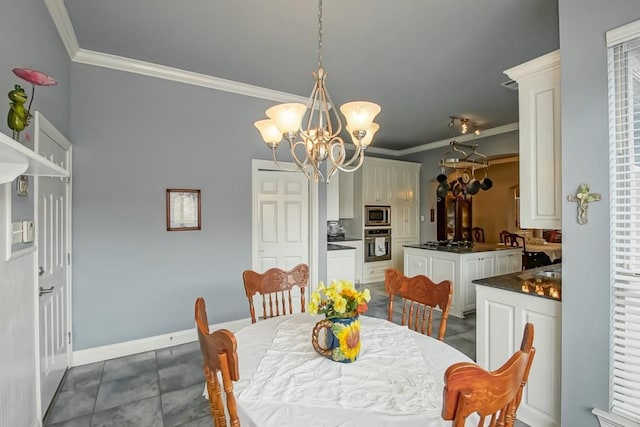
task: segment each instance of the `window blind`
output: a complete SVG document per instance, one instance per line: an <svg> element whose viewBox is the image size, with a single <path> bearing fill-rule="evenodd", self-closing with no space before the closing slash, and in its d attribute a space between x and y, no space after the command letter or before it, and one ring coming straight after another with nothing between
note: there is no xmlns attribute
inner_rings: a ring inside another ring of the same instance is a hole
<svg viewBox="0 0 640 427"><path fill-rule="evenodd" d="M608 50L610 189L610 240L611 314L611 349L610 396L611 412L636 422L640 423L640 31L635 34L626 33L622 40L610 41Z"/></svg>

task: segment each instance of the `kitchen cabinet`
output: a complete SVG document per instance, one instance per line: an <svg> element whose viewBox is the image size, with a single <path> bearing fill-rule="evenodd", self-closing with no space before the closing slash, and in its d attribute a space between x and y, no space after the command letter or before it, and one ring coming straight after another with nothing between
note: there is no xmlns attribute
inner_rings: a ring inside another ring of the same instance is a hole
<svg viewBox="0 0 640 427"><path fill-rule="evenodd" d="M327 252L327 282L330 283L334 280L347 280L353 283L356 283L355 274L355 249L341 249L339 250L331 250Z"/></svg>
<svg viewBox="0 0 640 427"><path fill-rule="evenodd" d="M343 246L355 247L354 258L354 271L355 269L354 282L356 284L363 283L363 274L364 252L364 244L362 240L347 240L343 241L335 241L331 242L331 244Z"/></svg>
<svg viewBox="0 0 640 427"><path fill-rule="evenodd" d="M347 173L339 172L340 177L339 180L339 218L344 219L350 219L354 218L354 173Z"/></svg>
<svg viewBox="0 0 640 427"><path fill-rule="evenodd" d="M529 376L517 414L517 419L528 425L544 427L560 425L561 347L561 301L529 295L478 284L476 293L477 297L477 319L476 323L477 363L485 369L494 370L503 364L519 348L525 323L529 322L534 324L534 345L536 352Z"/></svg>
<svg viewBox="0 0 640 427"><path fill-rule="evenodd" d="M392 267L392 261L390 260L383 261L365 262L363 266L363 283L368 283L375 282L384 281L385 277L385 270Z"/></svg>
<svg viewBox="0 0 640 427"><path fill-rule="evenodd" d="M326 202L327 210L327 221L338 221L340 217L339 216L339 186L340 176L337 172L331 179L329 183L327 183L326 188L327 193L326 196L327 204Z"/></svg>
<svg viewBox="0 0 640 427"><path fill-rule="evenodd" d="M509 250L511 251L501 251L496 254L495 275L509 274L515 272L522 270L522 254L519 252Z"/></svg>
<svg viewBox="0 0 640 427"><path fill-rule="evenodd" d="M472 237L471 233L472 227L472 199L457 197L452 194L448 194L445 198L439 199L437 203L437 240L454 240L458 241L467 240L471 241Z"/></svg>
<svg viewBox="0 0 640 427"><path fill-rule="evenodd" d="M481 253L477 256L466 257L462 259L462 275L464 286L462 290L462 303L463 311L470 311L475 309L476 305L476 286L470 282L476 279L494 276L495 272L496 258L495 254L491 254L486 256Z"/></svg>
<svg viewBox="0 0 640 427"><path fill-rule="evenodd" d="M497 256L504 256L513 255L519 257L521 253L520 248L496 250L487 244L487 251L465 252L452 252L409 247L404 247L404 275L413 276L420 274L424 274L436 283L443 280L452 280L454 289L450 310L450 314L456 317L463 318L465 312L474 310L476 303L476 285L471 281L477 279L496 275Z"/></svg>
<svg viewBox="0 0 640 427"><path fill-rule="evenodd" d="M391 205L392 168L390 164L386 161L382 159L370 158L366 158L365 164L362 168L363 200L363 205Z"/></svg>
<svg viewBox="0 0 640 427"><path fill-rule="evenodd" d="M419 194L420 164L395 160L367 157L361 169L355 176L352 189L348 189L353 196L354 204L354 213L353 218L362 221L360 227L364 227L362 213L365 205L387 205L391 207L391 261L371 262L363 264L363 283L374 281L384 280L384 269L391 267L403 270L403 259L404 245L418 243L420 238L420 199ZM341 206L343 198L341 186L340 202Z"/></svg>
<svg viewBox="0 0 640 427"><path fill-rule="evenodd" d="M505 74L518 83L519 111L519 171L520 183L519 187L520 223L521 228L561 229L561 132L560 109L560 54L558 50L507 70Z"/></svg>

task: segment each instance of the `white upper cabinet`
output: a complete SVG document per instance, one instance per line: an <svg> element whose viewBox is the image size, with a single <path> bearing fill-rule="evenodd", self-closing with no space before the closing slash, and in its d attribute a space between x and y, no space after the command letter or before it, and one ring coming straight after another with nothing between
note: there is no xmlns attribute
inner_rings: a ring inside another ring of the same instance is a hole
<svg viewBox="0 0 640 427"><path fill-rule="evenodd" d="M327 221L335 221L339 220L339 186L340 176L337 172L331 179L327 185Z"/></svg>
<svg viewBox="0 0 640 427"><path fill-rule="evenodd" d="M522 228L555 229L561 228L561 133L560 110L560 55L558 50L507 70L505 72L510 78L518 82L519 100L519 108L520 220Z"/></svg>
<svg viewBox="0 0 640 427"><path fill-rule="evenodd" d="M354 173L346 173L340 172L339 185L339 217L342 218L349 219L354 218Z"/></svg>
<svg viewBox="0 0 640 427"><path fill-rule="evenodd" d="M362 169L363 189L363 201L365 205L391 205L391 198L392 176L391 165L383 160L372 158L366 158Z"/></svg>

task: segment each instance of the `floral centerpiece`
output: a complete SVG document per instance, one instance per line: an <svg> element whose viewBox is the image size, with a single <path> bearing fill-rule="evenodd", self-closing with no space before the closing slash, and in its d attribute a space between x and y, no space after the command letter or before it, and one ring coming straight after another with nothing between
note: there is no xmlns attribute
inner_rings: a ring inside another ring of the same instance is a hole
<svg viewBox="0 0 640 427"><path fill-rule="evenodd" d="M370 300L370 292L367 288L361 292L355 289L350 281L333 281L327 288L321 281L317 290L312 293L308 309L311 314L325 314L325 319L317 323L313 330L312 343L315 350L322 355L335 361L346 362L351 362L355 361L359 353L361 345L360 340L360 327L359 314L365 313L368 308L367 304ZM319 332L322 328L327 328L326 339L326 348L321 347L318 343Z"/></svg>
<svg viewBox="0 0 640 427"><path fill-rule="evenodd" d="M320 282L318 289L311 294L311 300L309 304L308 309L311 314L325 314L326 318L349 318L366 312L368 308L367 304L370 300L370 293L369 289L365 289L361 292L357 291L350 281L342 280L338 281L334 281L326 288L323 282Z"/></svg>

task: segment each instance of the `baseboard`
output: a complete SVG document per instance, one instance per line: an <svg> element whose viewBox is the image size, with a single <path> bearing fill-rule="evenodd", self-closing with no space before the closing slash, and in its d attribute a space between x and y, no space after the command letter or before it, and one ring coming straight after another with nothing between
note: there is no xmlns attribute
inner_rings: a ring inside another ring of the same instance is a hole
<svg viewBox="0 0 640 427"><path fill-rule="evenodd" d="M79 366L148 351L156 350L164 348L192 342L197 340L197 334L195 328L184 330L166 334L134 340L76 351L73 352L71 366ZM210 330L222 329L222 328L235 331L252 323L250 318L246 318L233 321L216 324L210 326Z"/></svg>

